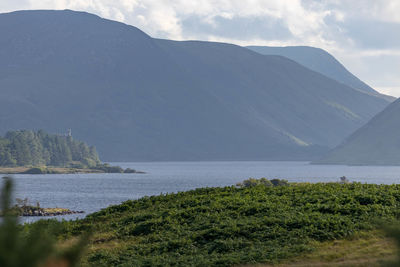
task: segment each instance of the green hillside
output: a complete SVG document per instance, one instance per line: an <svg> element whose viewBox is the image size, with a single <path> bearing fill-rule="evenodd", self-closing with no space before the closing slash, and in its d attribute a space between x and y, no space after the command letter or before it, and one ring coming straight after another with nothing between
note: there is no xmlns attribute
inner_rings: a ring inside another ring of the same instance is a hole
<svg viewBox="0 0 400 267"><path fill-rule="evenodd" d="M343 143L332 150L327 155L312 163L317 164L334 164L357 165L388 165L399 166L400 164L400 106L400 100L396 100L381 112L343 141Z"/></svg>
<svg viewBox="0 0 400 267"><path fill-rule="evenodd" d="M294 184L275 186L265 180L262 184L245 183L240 187L204 188L191 191L143 198L107 208L78 221L65 223L66 229L65 235L68 239L89 229L93 229L93 235L88 253L85 257L83 265L92 266L230 266L239 264L276 263L312 253L321 248L331 245L330 241L351 238L363 232L372 235L379 226L376 222L390 222L400 215L398 207L400 203L400 185L348 184L331 183L305 184ZM385 248L386 254L395 251ZM366 240L378 240L369 236ZM342 243L351 247L348 241ZM354 251L347 251L350 255Z"/></svg>

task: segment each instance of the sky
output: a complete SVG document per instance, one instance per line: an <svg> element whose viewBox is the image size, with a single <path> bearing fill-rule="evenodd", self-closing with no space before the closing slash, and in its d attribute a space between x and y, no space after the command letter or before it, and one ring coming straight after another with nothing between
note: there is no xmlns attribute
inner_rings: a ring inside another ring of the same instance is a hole
<svg viewBox="0 0 400 267"><path fill-rule="evenodd" d="M201 40L226 42L242 45L257 45L280 46L305 45L323 48L332 54L351 72L378 91L398 97L400 93L400 0L234 0L0 0L0 13L18 10L43 9L69 9L93 13L102 17L126 23L137 27L153 37L180 40Z"/></svg>

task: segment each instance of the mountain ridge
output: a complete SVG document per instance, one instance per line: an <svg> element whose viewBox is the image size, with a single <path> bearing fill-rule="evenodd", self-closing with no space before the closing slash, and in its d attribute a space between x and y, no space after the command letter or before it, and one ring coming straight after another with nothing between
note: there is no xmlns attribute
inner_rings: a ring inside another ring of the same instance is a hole
<svg viewBox="0 0 400 267"><path fill-rule="evenodd" d="M397 126L400 125L400 100L396 100L385 109L372 118L369 122L356 131L342 142L342 143L320 159L313 162L313 164L334 164L357 165L378 165L396 166L400 165L400 139L397 137L400 136L400 128Z"/></svg>
<svg viewBox="0 0 400 267"><path fill-rule="evenodd" d="M314 159L338 144L341 140L363 124L389 104L386 100L360 92L305 67L289 59L279 56L266 56L236 45L198 41L177 41L154 39L135 27L108 20L82 12L66 11L25 11L0 14L0 44L4 48L0 54L0 132L22 129L43 129L50 132L59 132L71 128L78 139L85 140L96 146L101 158L107 161L186 160L255 160ZM13 31L6 30L13 24Z"/></svg>
<svg viewBox="0 0 400 267"><path fill-rule="evenodd" d="M246 46L246 48L264 55L281 55L293 60L302 65L310 69L342 83L353 88L372 95L381 97L392 103L397 98L380 93L362 81L346 69L347 68L332 55L326 51L320 48L307 46L287 46L283 47L263 46Z"/></svg>

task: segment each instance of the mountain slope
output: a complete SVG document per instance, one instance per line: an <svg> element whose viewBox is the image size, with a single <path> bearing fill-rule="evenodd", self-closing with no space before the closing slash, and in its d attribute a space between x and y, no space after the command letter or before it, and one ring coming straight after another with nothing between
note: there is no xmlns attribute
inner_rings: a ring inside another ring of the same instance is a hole
<svg viewBox="0 0 400 267"><path fill-rule="evenodd" d="M382 97L390 102L394 102L395 98L391 96L381 94L356 77L345 68L342 64L326 51L319 48L304 46L273 47L262 46L248 46L247 48L264 55L280 55L289 58L310 69L318 72L328 77L338 81L351 87L367 93Z"/></svg>
<svg viewBox="0 0 400 267"><path fill-rule="evenodd" d="M307 159L316 157L335 145L385 107L389 103L378 97L360 92L308 69L286 58L278 56L264 56L245 48L228 44L192 41L182 42L154 39L134 27L100 18L88 13L68 11L25 11L0 14L0 112L0 133L14 129L44 129L50 132L63 132L68 128L72 128L74 136L96 146L102 159L109 161L160 160Z"/></svg>
<svg viewBox="0 0 400 267"><path fill-rule="evenodd" d="M349 137L345 142L330 152L330 153L320 160L316 161L317 164L337 164L360 165L400 165L400 100L396 100L383 111L377 115L366 124Z"/></svg>

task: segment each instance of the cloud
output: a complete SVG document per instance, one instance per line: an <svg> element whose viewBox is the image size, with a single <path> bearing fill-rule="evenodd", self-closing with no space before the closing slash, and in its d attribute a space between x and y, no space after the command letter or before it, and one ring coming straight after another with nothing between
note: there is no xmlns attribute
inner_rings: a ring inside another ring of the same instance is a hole
<svg viewBox="0 0 400 267"><path fill-rule="evenodd" d="M25 9L29 9L30 5L29 0L18 0L12 1L6 0L2 0L0 3L0 12L9 12L17 10Z"/></svg>
<svg viewBox="0 0 400 267"><path fill-rule="evenodd" d="M375 89L379 90L378 91L384 94L393 96L398 97L400 97L400 87L380 87Z"/></svg>
<svg viewBox="0 0 400 267"><path fill-rule="evenodd" d="M17 4L10 4L9 8L0 7L1 11L8 11L13 7L17 8L42 9L67 9L82 10L95 13L101 16L134 25L157 37L171 38L181 40L193 35L188 30L195 17L200 24L217 28L228 24L230 20L245 23L259 23L262 29L266 27L272 31L284 30L300 38L307 38L310 34L314 35L320 30L323 23L323 19L329 12L317 10L305 9L300 0L251 0L247 1L237 0L201 0L195 1L177 0L56 0L25 0ZM285 25L285 29L279 28L275 30L267 26L275 25L271 22L275 22L278 26ZM235 38L239 41L247 39L238 34ZM230 29L230 35L234 35L234 31ZM10 3L14 0L1 0ZM205 30L210 29L205 26Z"/></svg>
<svg viewBox="0 0 400 267"><path fill-rule="evenodd" d="M261 16L256 17L218 16L214 17L212 23L206 21L202 18L197 16L192 16L182 21L182 35L186 38L206 39L208 40L213 36L235 40L237 41L237 36L241 37L241 44L247 40L257 39L272 40L289 40L294 37L287 27L285 21L280 18L273 18Z"/></svg>
<svg viewBox="0 0 400 267"><path fill-rule="evenodd" d="M354 0L350 1L342 0L341 1L335 0L322 0L321 4L327 7L327 8L340 10L340 11L345 13L348 18L367 18L371 20L378 21L394 23L400 23L400 17L398 16L400 9L400 1L396 0Z"/></svg>

